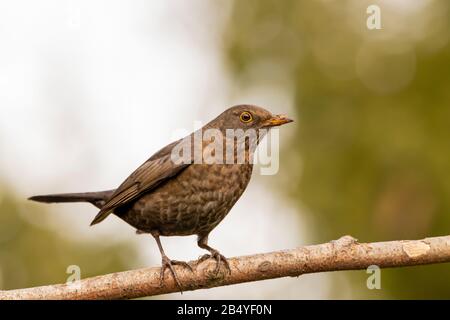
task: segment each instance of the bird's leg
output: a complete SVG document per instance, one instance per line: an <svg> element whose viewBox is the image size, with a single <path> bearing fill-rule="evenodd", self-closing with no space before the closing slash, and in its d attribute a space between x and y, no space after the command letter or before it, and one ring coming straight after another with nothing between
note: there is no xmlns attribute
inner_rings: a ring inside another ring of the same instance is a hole
<svg viewBox="0 0 450 320"><path fill-rule="evenodd" d="M217 274L220 270L220 263L223 262L227 269L230 274L231 274L231 269L229 264L226 258L217 250L209 246L207 242L208 242L208 235L200 235L199 234L197 243L200 248L207 250L211 253L210 254L206 254L199 258L198 263L200 263L210 258L212 258L216 260L216 264L215 273Z"/></svg>
<svg viewBox="0 0 450 320"><path fill-rule="evenodd" d="M160 236L159 232L155 231L151 232L150 232L156 241L162 258L162 265L160 275L160 285L162 286L164 282L165 270L168 268L172 274L178 287L179 287L181 294L182 292L182 287L177 275L173 267L173 265L181 265L187 268L192 272L193 272L193 270L191 266L187 263L183 261L171 260L167 257L165 253L160 240Z"/></svg>

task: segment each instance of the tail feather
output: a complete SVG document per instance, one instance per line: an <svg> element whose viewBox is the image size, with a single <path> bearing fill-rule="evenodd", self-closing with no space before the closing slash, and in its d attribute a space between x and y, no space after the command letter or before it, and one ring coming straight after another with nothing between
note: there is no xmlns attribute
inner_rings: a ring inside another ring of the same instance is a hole
<svg viewBox="0 0 450 320"><path fill-rule="evenodd" d="M105 203L111 196L115 190L109 190L107 191L96 192L78 193L56 194L45 195L41 195L30 197L29 200L46 203L57 203L84 202L88 202L101 209L101 208Z"/></svg>

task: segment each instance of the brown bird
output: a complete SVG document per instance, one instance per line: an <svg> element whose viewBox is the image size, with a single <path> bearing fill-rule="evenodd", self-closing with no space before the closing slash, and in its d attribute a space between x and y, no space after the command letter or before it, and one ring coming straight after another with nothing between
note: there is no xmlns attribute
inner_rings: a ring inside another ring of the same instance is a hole
<svg viewBox="0 0 450 320"><path fill-rule="evenodd" d="M185 138L171 143L153 155L128 177L117 189L97 192L44 195L31 197L30 200L48 203L67 202L88 202L101 209L90 225L101 222L112 213L137 229L136 233L150 233L156 241L162 257L161 282L163 284L166 267L170 270L181 291L181 284L172 266L178 264L193 270L186 262L171 260L165 255L159 236L175 236L198 235L198 246L209 251L209 255L203 256L200 261L210 258L216 259L216 271L220 270L221 260L230 271L227 260L220 252L208 245L208 235L224 218L245 190L251 177L253 165L253 155L257 145L264 134L269 128L292 122L287 117L273 114L262 108L250 105L239 105L230 108L200 129ZM229 136L230 128L236 136ZM256 132L256 140L249 133ZM184 162L177 158L181 155L181 149ZM213 134L205 135L209 128ZM200 150L200 156L195 152ZM201 138L196 140L199 133Z"/></svg>

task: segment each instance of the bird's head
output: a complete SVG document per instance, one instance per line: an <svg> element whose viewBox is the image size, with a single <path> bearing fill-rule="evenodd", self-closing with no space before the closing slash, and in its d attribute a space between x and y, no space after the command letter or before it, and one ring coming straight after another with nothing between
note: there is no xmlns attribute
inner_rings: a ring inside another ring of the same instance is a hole
<svg viewBox="0 0 450 320"><path fill-rule="evenodd" d="M212 128L222 129L242 129L244 130L253 129L257 130L262 129L269 129L272 127L279 126L294 121L283 115L275 115L263 108L252 105L238 105L230 108L225 111L207 125Z"/></svg>

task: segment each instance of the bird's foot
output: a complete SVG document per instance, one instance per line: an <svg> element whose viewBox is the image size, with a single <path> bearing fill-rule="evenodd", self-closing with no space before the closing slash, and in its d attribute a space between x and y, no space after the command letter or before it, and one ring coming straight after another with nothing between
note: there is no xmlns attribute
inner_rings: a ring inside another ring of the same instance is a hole
<svg viewBox="0 0 450 320"><path fill-rule="evenodd" d="M162 256L162 265L160 273L160 286L164 286L165 269L169 269L181 293L183 293L181 283L179 280L177 275L173 267L173 265L180 265L188 269L192 272L194 272L193 268L186 262L183 261L171 260L166 256Z"/></svg>
<svg viewBox="0 0 450 320"><path fill-rule="evenodd" d="M210 254L206 254L199 258L197 264L199 264L209 259L209 258L213 258L216 262L215 274L217 275L218 274L220 270L220 266L221 262L223 262L229 274L231 274L231 269L228 261L226 257L223 256L219 251L215 250L211 250L210 252L212 252Z"/></svg>

